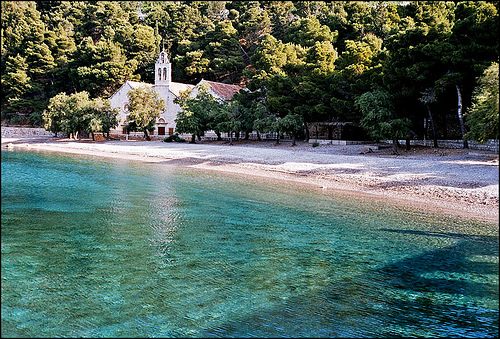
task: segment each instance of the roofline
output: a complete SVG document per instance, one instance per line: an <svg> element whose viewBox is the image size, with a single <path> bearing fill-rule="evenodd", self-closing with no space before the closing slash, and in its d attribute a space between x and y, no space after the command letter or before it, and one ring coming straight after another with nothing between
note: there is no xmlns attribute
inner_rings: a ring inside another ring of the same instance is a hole
<svg viewBox="0 0 500 339"><path fill-rule="evenodd" d="M128 85L131 89L132 87L129 83L128 84L129 80L126 80L124 84L120 86L120 88L115 91L108 99L109 100L110 100L126 85Z"/></svg>
<svg viewBox="0 0 500 339"><path fill-rule="evenodd" d="M108 100L110 100L126 85L128 85L130 89L134 89L134 87L129 83L132 82L137 82L137 81L126 80L124 84L120 86L120 88L115 91L109 98L108 96ZM188 87L186 88L192 90L193 88L197 86L198 85L187 84L176 82L171 81L171 83L180 84ZM176 95L171 89L169 85L169 92L173 94L175 97L179 97L179 95ZM152 87L156 87L156 85L155 84L143 83ZM143 82L138 82L140 83L142 83Z"/></svg>
<svg viewBox="0 0 500 339"><path fill-rule="evenodd" d="M206 80L202 78L195 87L199 86L202 82L208 83L208 89L212 96L216 97L215 98L225 102L227 101L231 101L235 94L236 94L243 89L246 88L239 85L231 84L227 84L219 82L212 81ZM239 88L239 91L233 94L231 98L232 99L226 99L224 98L214 91L210 83L226 85L233 86L235 86Z"/></svg>
<svg viewBox="0 0 500 339"><path fill-rule="evenodd" d="M242 88L246 88L244 87L243 87L238 84L229 84L221 82L213 81L203 79L202 78L198 84L202 82L202 81L210 83L223 84L221 85L236 86Z"/></svg>
<svg viewBox="0 0 500 339"><path fill-rule="evenodd" d="M186 88L191 90L192 90L192 89L197 86L194 85L181 83L175 82L174 83L190 86L193 86L191 87ZM179 97L180 96L176 94L170 89L170 85L169 88L169 92L172 93L175 97ZM185 90L180 90L182 91L186 90L184 89Z"/></svg>

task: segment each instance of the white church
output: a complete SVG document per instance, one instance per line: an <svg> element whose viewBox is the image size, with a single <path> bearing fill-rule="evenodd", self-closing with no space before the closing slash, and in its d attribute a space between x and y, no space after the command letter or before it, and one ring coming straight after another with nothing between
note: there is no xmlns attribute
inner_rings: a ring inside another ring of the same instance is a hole
<svg viewBox="0 0 500 339"><path fill-rule="evenodd" d="M117 128L110 132L114 134L126 134L126 121L128 114L128 98L127 93L132 89L140 87L152 87L165 102L165 109L157 120L152 135L171 135L175 133L176 126L175 121L177 114L181 109L179 105L174 102L174 99L178 97L182 91L191 90L192 95L196 94L198 88L202 85L206 86L210 94L219 100L228 101L238 92L243 88L238 85L226 84L222 83L202 80L195 86L171 81L171 64L167 56L166 52L162 49L155 64L155 81L154 85L148 83L132 81L126 81L109 99L112 108L119 108L119 114L118 118L119 124Z"/></svg>

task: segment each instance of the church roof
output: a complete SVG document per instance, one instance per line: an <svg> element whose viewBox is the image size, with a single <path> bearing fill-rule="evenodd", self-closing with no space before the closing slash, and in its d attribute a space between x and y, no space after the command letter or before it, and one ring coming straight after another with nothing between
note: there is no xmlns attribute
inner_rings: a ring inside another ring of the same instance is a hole
<svg viewBox="0 0 500 339"><path fill-rule="evenodd" d="M169 85L169 89L174 95L179 96L181 91L183 91L187 89L191 89L195 86L193 85L175 82L170 82ZM132 89L143 87L155 87L155 85L143 82L132 81L128 80L127 82Z"/></svg>
<svg viewBox="0 0 500 339"><path fill-rule="evenodd" d="M193 85L175 82L170 82L169 87L169 89L174 95L179 96L181 91L183 91L187 89L191 89L195 86Z"/></svg>
<svg viewBox="0 0 500 339"><path fill-rule="evenodd" d="M243 88L238 85L228 84L217 82L210 81L206 80L201 80L199 84L204 83L208 84L213 93L220 98L226 101L233 99L231 98ZM196 87L194 85L175 82L169 82L169 91L176 96L180 96L180 92ZM155 85L149 83L134 81L127 80L125 84L127 84L133 89L144 87L155 87Z"/></svg>
<svg viewBox="0 0 500 339"><path fill-rule="evenodd" d="M215 82L206 80L203 80L199 82L202 83L207 83L210 87L213 92L222 99L225 100L231 100L233 96L237 93L243 88L238 85L228 84L227 84L219 82Z"/></svg>
<svg viewBox="0 0 500 339"><path fill-rule="evenodd" d="M154 85L147 83L143 82L139 82L127 80L127 82L133 89L141 87L150 87Z"/></svg>

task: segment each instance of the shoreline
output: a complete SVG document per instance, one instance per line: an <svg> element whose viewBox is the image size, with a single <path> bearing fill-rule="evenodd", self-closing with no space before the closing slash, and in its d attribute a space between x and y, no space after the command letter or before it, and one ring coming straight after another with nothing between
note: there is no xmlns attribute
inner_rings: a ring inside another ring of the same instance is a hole
<svg viewBox="0 0 500 339"><path fill-rule="evenodd" d="M314 190L320 195L346 195L386 202L394 206L404 206L432 213L438 213L492 223L499 224L498 199L498 161L491 164L483 160L457 159L440 161L428 158L423 160L397 159L391 157L327 154L308 151L250 147L182 144L173 144L158 142L108 142L98 143L67 141L15 139L2 138L2 149L49 152L110 158L162 164L204 171L213 171L229 175L247 178L251 177L262 181L290 183ZM478 187L472 187L466 172L481 167L488 176ZM427 170L434 163L445 165L451 162L443 173L434 173ZM404 164L412 169L421 162L426 162L422 166L422 170L408 172ZM496 177L489 172L497 172Z"/></svg>

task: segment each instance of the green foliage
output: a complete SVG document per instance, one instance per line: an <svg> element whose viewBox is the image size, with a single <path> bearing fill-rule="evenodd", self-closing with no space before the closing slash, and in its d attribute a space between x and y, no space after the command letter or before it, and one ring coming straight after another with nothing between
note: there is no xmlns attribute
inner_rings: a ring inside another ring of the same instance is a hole
<svg viewBox="0 0 500 339"><path fill-rule="evenodd" d="M72 73L75 79L77 88L87 91L94 96L109 96L127 80L132 80L136 78L133 75L138 63L134 60L127 60L121 48L115 43L108 40L104 40L94 43L90 37L86 37L77 48L77 56L73 62Z"/></svg>
<svg viewBox="0 0 500 339"><path fill-rule="evenodd" d="M9 56L6 61L5 72L2 73L2 93L4 100L2 100L2 112L15 111L22 110L25 105L25 97L32 87L31 80L26 71L27 66L26 59L19 55L15 56L16 57Z"/></svg>
<svg viewBox="0 0 500 339"><path fill-rule="evenodd" d="M238 14L237 19L235 19L237 31L242 46L245 50L245 53L252 53L257 46L261 37L272 32L271 21L268 12L260 7L258 1L249 1L238 4Z"/></svg>
<svg viewBox="0 0 500 339"><path fill-rule="evenodd" d="M468 138L474 139L480 142L484 142L488 139L499 139L499 87L499 67L498 63L494 62L485 70L482 76L478 81L478 85L474 91L473 102L471 109L465 116L467 126L469 127Z"/></svg>
<svg viewBox="0 0 500 339"><path fill-rule="evenodd" d="M154 127L157 118L159 118L162 111L165 110L165 104L164 100L160 98L158 94L154 89L147 87L134 88L128 92L129 106L129 114L127 118L128 121L134 121L138 129L144 132L145 138L149 139L148 131L151 131Z"/></svg>
<svg viewBox="0 0 500 339"><path fill-rule="evenodd" d="M216 110L212 110L212 118L214 130L230 133L235 132L241 130L241 119L243 108L243 106L236 101L232 102L226 103L220 105L220 108Z"/></svg>
<svg viewBox="0 0 500 339"><path fill-rule="evenodd" d="M190 91L183 92L180 97L176 99L182 110L177 114L176 125L177 132L182 133L187 133L200 136L204 134L204 132L211 129L217 132L221 131L221 127L225 128L224 122L228 112L224 109L224 105L212 96L209 92L208 86L200 86L196 95L197 96L192 96Z"/></svg>
<svg viewBox="0 0 500 339"><path fill-rule="evenodd" d="M136 24L133 28L133 32L124 43L125 51L128 60L133 60L137 64L137 68L136 72L140 74L141 80L153 82L155 77L151 71L158 55L158 37L156 36L153 28L142 24Z"/></svg>
<svg viewBox="0 0 500 339"><path fill-rule="evenodd" d="M362 95L356 100L356 104L364 115L361 121L361 126L368 130L371 136L376 139L395 139L404 138L408 131L410 122L404 118L395 118L394 108L392 104L391 96L388 92L381 90L376 90L371 92L367 92Z"/></svg>
<svg viewBox="0 0 500 339"><path fill-rule="evenodd" d="M77 137L78 133L84 132L91 133L100 132L109 133L110 129L116 127L118 123L117 117L119 112L115 109L111 109L109 101L100 98L90 99L88 92L78 92L70 95L64 93L60 93L50 99L47 109L43 113L41 117L42 122L45 129L56 134L60 132ZM37 115L32 115L29 119L37 119Z"/></svg>
<svg viewBox="0 0 500 339"><path fill-rule="evenodd" d="M110 130L114 128L118 125L118 116L119 112L118 109L112 109L108 100L100 98L97 98L92 101L89 113L92 116L88 131L93 132L101 132L109 134Z"/></svg>
<svg viewBox="0 0 500 339"><path fill-rule="evenodd" d="M91 101L87 92L79 92L69 95L64 93L60 93L49 100L49 104L42 116L44 127L47 130L55 133L62 132L68 135L71 135L76 138L77 133L88 130L92 117L90 113L91 105Z"/></svg>
<svg viewBox="0 0 500 339"><path fill-rule="evenodd" d="M265 99L262 91L251 92L251 91L247 89L236 94L233 99L235 101L239 104L239 115L240 129L246 133L247 135L255 130L254 126L254 122L259 119L263 118L267 112L267 108L263 102Z"/></svg>
<svg viewBox="0 0 500 339"><path fill-rule="evenodd" d="M372 34L368 34L360 41L345 40L345 51L343 52L339 61L339 67L354 75L360 75L368 69L374 66L374 62L377 55L381 52L382 46L382 40L374 35Z"/></svg>
<svg viewBox="0 0 500 339"><path fill-rule="evenodd" d="M292 42L304 46L309 47L313 46L317 42L327 41L330 42L335 42L338 34L337 32L331 32L330 28L326 25L322 25L317 18L313 17L305 17L307 18L300 19L294 22L289 29L286 39L287 42Z"/></svg>

